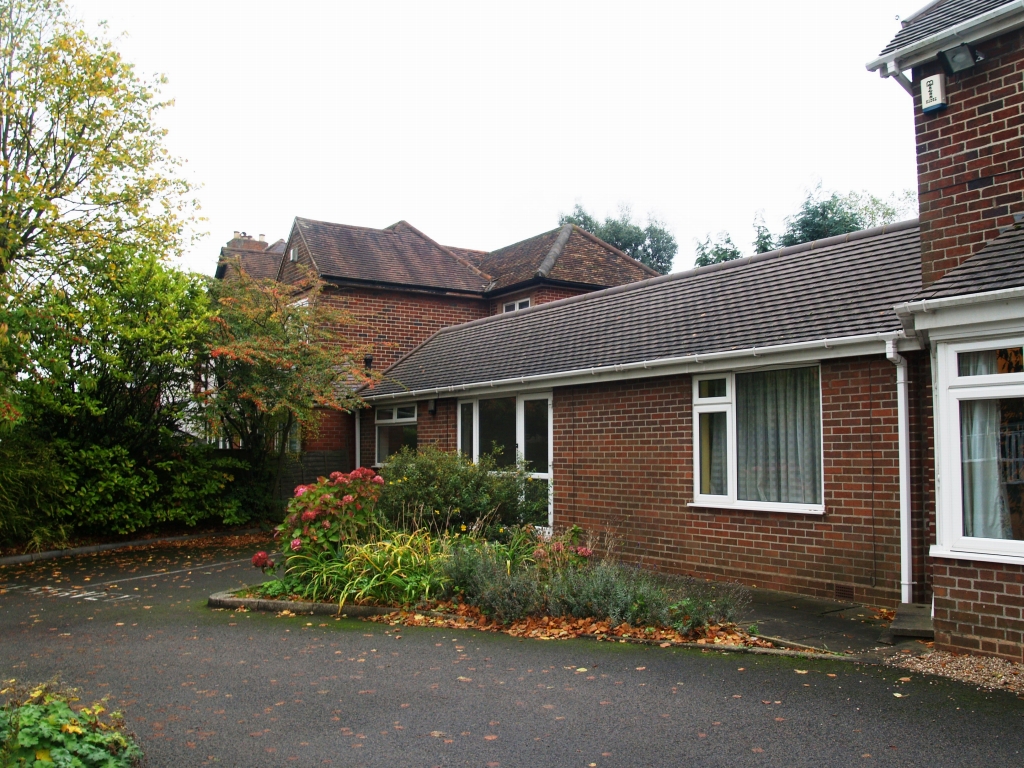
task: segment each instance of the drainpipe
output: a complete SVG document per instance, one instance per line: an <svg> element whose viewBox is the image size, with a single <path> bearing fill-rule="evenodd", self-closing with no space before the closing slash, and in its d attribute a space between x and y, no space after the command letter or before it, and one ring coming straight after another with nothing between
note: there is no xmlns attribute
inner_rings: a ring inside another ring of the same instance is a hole
<svg viewBox="0 0 1024 768"><path fill-rule="evenodd" d="M898 406L898 459L900 486L901 595L901 602L906 603L913 603L912 554L912 538L910 496L909 439L909 410L907 360L897 352L896 339L886 339L886 358L896 366Z"/></svg>
<svg viewBox="0 0 1024 768"><path fill-rule="evenodd" d="M355 468L359 468L361 465L361 412L359 408L355 408Z"/></svg>

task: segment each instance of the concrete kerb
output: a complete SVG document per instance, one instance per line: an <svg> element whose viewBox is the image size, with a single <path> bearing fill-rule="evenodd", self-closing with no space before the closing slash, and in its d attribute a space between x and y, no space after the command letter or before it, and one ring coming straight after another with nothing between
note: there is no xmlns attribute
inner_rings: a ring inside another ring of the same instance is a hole
<svg viewBox="0 0 1024 768"><path fill-rule="evenodd" d="M86 546L21 555L0 557L0 566L19 564L83 554L89 554L101 552L189 540L253 534L262 532L255 528L238 531L207 534L194 534L153 539L145 539Z"/></svg>
<svg viewBox="0 0 1024 768"><path fill-rule="evenodd" d="M340 610L338 605L312 602L235 597L237 590L214 593L208 597L208 608L234 609L243 608L250 611L269 612L289 611L295 614L342 616L352 618L361 618L395 613L397 609L389 607L350 605ZM786 648L766 648L719 644L700 645L695 643L672 643L670 647L725 653L741 653L784 656L801 658L864 663L875 663L860 655L837 654L830 651L782 639L759 636L763 639L790 647ZM662 641L648 640L641 638L618 638L613 642L623 642L633 644L662 646ZM433 611L420 611L424 616L447 617L451 615ZM578 636L582 639L601 640L611 642L608 638L585 634Z"/></svg>

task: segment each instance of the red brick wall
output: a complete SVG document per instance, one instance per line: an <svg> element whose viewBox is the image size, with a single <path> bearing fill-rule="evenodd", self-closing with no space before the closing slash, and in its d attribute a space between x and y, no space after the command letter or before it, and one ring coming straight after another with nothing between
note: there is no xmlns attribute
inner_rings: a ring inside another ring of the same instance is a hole
<svg viewBox="0 0 1024 768"><path fill-rule="evenodd" d="M911 482L913 559L914 602L930 602L932 593L932 581L931 563L928 553L930 546L935 541L935 488L934 438L930 358L929 351L924 351L904 354L908 361Z"/></svg>
<svg viewBox="0 0 1024 768"><path fill-rule="evenodd" d="M418 446L434 445L444 451L453 451L457 449L457 400L453 398L436 399L436 414L429 414L429 401L425 400L417 403L417 436ZM376 427L372 409L363 410L361 428L361 464L366 467L376 464Z"/></svg>
<svg viewBox="0 0 1024 768"><path fill-rule="evenodd" d="M325 299L333 305L351 314L356 324L346 331L356 344L372 344L375 368L383 370L441 328L465 322L486 316L487 306L483 300L469 297L443 296L397 291L331 287L325 293Z"/></svg>
<svg viewBox="0 0 1024 768"><path fill-rule="evenodd" d="M489 314L493 315L502 313L504 304L514 300L518 301L529 297L531 301L531 306L536 306L565 298L590 292L586 289L550 286L542 286L535 289L508 294L490 301L489 306Z"/></svg>
<svg viewBox="0 0 1024 768"><path fill-rule="evenodd" d="M1021 210L1024 182L1024 33L1018 31L979 45L986 58L969 71L946 78L948 109L925 116L921 110L919 80L941 70L935 63L914 70L916 128L923 273L923 284L928 285L975 253L1002 228L1013 224L1013 213Z"/></svg>
<svg viewBox="0 0 1024 768"><path fill-rule="evenodd" d="M661 570L737 580L748 584L833 598L837 584L854 588L855 600L894 606L899 601L899 493L895 367L882 357L822 363L822 395L826 515L822 516L704 509L686 506L693 497L691 399L690 376L683 376L557 389L554 394L555 462L555 521L558 526L575 524L615 532L627 558Z"/></svg>
<svg viewBox="0 0 1024 768"><path fill-rule="evenodd" d="M1024 660L1024 568L1016 565L941 559L934 559L933 566L935 605L935 646L953 650L969 651L1000 656L1017 661Z"/></svg>
<svg viewBox="0 0 1024 768"><path fill-rule="evenodd" d="M331 410L318 410L319 423L315 434L311 433L303 436L302 447L303 452L318 451L324 451L347 450L350 462L349 466L339 468L339 471L351 471L354 467L355 434L354 429L354 416L348 413Z"/></svg>

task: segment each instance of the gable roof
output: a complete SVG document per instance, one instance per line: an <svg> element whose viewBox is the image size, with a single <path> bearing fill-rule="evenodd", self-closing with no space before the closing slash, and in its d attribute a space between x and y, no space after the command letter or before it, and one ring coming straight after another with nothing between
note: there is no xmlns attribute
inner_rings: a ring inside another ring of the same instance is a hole
<svg viewBox="0 0 1024 768"><path fill-rule="evenodd" d="M916 295L913 301L968 295L1024 286L1024 225L1017 225L1006 230L986 245L983 249Z"/></svg>
<svg viewBox="0 0 1024 768"><path fill-rule="evenodd" d="M902 326L892 307L919 292L921 279L919 231L916 219L600 291L443 329L388 369L385 380L363 394L369 399L406 392L458 387L641 363L700 354L717 354L787 344L900 332Z"/></svg>
<svg viewBox="0 0 1024 768"><path fill-rule="evenodd" d="M253 279L276 279L285 251L285 242L281 239L269 245L263 240L254 240L248 236L234 238L221 248L219 261L215 275L219 279L223 279L228 272L229 266L226 262L235 258L239 259L241 268Z"/></svg>
<svg viewBox="0 0 1024 768"><path fill-rule="evenodd" d="M490 278L465 259L431 239L403 220L383 230L345 225L296 217L293 231L303 240L321 276L330 278L422 287L473 293L482 293Z"/></svg>
<svg viewBox="0 0 1024 768"><path fill-rule="evenodd" d="M498 292L537 278L569 283L574 283L607 287L657 276L657 272L575 225L567 224L559 228L486 254L479 262L480 268L495 277L488 292Z"/></svg>

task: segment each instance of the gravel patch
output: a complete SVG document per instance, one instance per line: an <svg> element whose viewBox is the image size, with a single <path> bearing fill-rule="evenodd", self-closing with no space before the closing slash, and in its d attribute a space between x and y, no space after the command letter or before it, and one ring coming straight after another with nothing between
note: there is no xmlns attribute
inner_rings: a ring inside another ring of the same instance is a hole
<svg viewBox="0 0 1024 768"><path fill-rule="evenodd" d="M921 655L895 654L884 661L889 666L911 670L921 673L938 675L990 690L1005 690L1013 692L1024 698L1024 664L998 658L956 654L944 651L934 651Z"/></svg>

